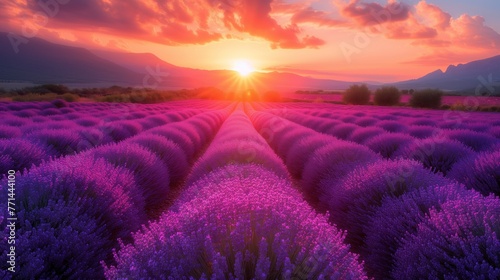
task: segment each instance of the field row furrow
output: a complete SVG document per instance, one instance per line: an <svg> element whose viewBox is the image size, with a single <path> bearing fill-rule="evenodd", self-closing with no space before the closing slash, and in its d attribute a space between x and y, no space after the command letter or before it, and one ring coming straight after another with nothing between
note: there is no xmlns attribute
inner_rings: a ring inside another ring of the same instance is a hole
<svg viewBox="0 0 500 280"><path fill-rule="evenodd" d="M412 157L388 159L359 144L336 138L300 125L305 125L319 130L333 122L288 111L284 107L268 111L272 113L248 110L256 128L285 162L291 173L300 181L299 186L317 209L329 211L330 222L347 232L346 240L364 261L368 274L378 279L404 279L433 277L438 278L444 275L466 275L473 279L479 275L500 276L499 263L495 252L499 252L498 217L500 201L494 194L499 195L499 176L500 151L495 141L487 142L486 152L476 152L469 147L467 155L460 154L452 142L434 140L437 146L425 154L422 145L417 158ZM495 249L480 254L473 253L484 245ZM453 267L447 266L436 267L436 262L453 263ZM450 166L446 169L428 169L437 166ZM463 253L459 259L455 253L457 249ZM448 178L442 176L449 170ZM482 262L482 267L475 266Z"/></svg>
<svg viewBox="0 0 500 280"><path fill-rule="evenodd" d="M18 198L17 214L19 218L18 240L19 266L24 268L18 276L25 279L34 279L59 277L64 278L70 277L100 279L104 274L100 261L110 262L113 256L112 249L117 247L120 241L127 242L131 240L131 234L141 228L148 220L156 218L168 205L172 188L182 184L190 166L203 147L209 143L220 126L232 110L233 105L222 110L206 112L176 123L163 125L120 142L97 147L78 154L43 163L23 174L18 173L16 180L16 194ZM1 197L7 202L6 192L3 188L7 185L2 182ZM1 207L2 225L6 225L5 213L6 209ZM6 241L2 245L2 255L7 255ZM1 239L6 238L7 231L3 229ZM43 245L51 250L39 250Z"/></svg>
<svg viewBox="0 0 500 280"><path fill-rule="evenodd" d="M119 142L154 128L170 123L182 121L201 113L199 110L186 109L181 111L158 113L145 118L131 119L124 120L124 116L119 120L79 118L74 120L44 122L36 124L18 125L11 119L7 118L5 123L10 125L0 125L0 132L3 139L0 139L0 150L2 157L0 164L0 174L6 174L8 169L23 171L28 169L45 161L56 159L62 156L77 154L90 149L104 145Z"/></svg>
<svg viewBox="0 0 500 280"><path fill-rule="evenodd" d="M111 279L126 277L141 278L147 275L154 278L168 275L175 279L187 277L221 279L246 279L293 278L313 279L327 277L335 273L341 279L365 279L364 272L357 258L343 242L343 234L328 223L324 216L316 214L292 185L285 167L260 135L256 132L247 116L240 107L225 122L207 150L194 166L188 179L187 187L170 211L164 214L157 223L152 224L143 232L134 236L134 243L123 247L116 256L117 265L108 268L107 277Z"/></svg>

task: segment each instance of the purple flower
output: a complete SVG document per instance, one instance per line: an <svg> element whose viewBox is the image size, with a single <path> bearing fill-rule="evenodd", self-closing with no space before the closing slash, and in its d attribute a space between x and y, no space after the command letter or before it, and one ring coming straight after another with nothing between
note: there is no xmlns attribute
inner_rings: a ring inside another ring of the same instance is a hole
<svg viewBox="0 0 500 280"><path fill-rule="evenodd" d="M395 152L402 148L407 146L416 140L414 138L406 134L398 133L385 133L374 137L367 141L365 145L375 152L386 158L392 158Z"/></svg>
<svg viewBox="0 0 500 280"><path fill-rule="evenodd" d="M469 130L448 130L443 133L448 139L456 140L469 147L475 151L484 151L488 149L492 146L500 142L500 140L485 133L482 133Z"/></svg>
<svg viewBox="0 0 500 280"><path fill-rule="evenodd" d="M379 127L373 126L366 126L368 127L359 128L353 131L351 135L349 136L348 140L355 142L359 144L363 144L367 142L374 137L378 135L385 134L383 129Z"/></svg>
<svg viewBox="0 0 500 280"><path fill-rule="evenodd" d="M68 278L100 278L104 274L99 262L103 260L109 260L112 256L112 249L118 245L117 238L130 239L130 233L138 229L145 222L144 201L136 189L136 183L132 174L123 168L117 168L100 160L95 161L89 158L71 158L52 162L32 169L24 175L16 174L16 209L18 218L17 241L18 267L22 267L16 276L26 279ZM6 192L2 190L2 199ZM1 185L6 186L5 179ZM3 251L2 257L8 253Z"/></svg>
<svg viewBox="0 0 500 280"><path fill-rule="evenodd" d="M449 173L448 177L456 180L464 184L469 188L475 189L485 195L494 194L500 197L500 149L495 149L497 150L488 151L465 158L457 163Z"/></svg>
<svg viewBox="0 0 500 280"><path fill-rule="evenodd" d="M22 139L2 139L0 142L0 155L2 155L2 161L0 161L0 174L5 175L7 171L12 169L21 171L34 165L38 165L44 160L48 160L55 153L41 145L41 144Z"/></svg>
<svg viewBox="0 0 500 280"><path fill-rule="evenodd" d="M88 156L96 159L101 158L118 167L126 168L132 172L146 202L146 211L150 217L157 216L166 205L166 201L169 195L170 185L170 172L166 165L162 162L160 158L148 150L137 144L129 143L122 143L117 145L110 145L91 150L81 156Z"/></svg>
<svg viewBox="0 0 500 280"><path fill-rule="evenodd" d="M377 161L380 157L366 147L346 141L336 140L316 150L308 159L303 171L301 185L304 191L313 198L318 197L326 191L330 184L335 184L335 182L341 179L346 175L357 167ZM320 184L321 182L327 180L328 184Z"/></svg>
<svg viewBox="0 0 500 280"><path fill-rule="evenodd" d="M214 171L188 187L177 211L165 213L158 222L150 224L146 230L134 236L134 243L122 247L115 257L117 265L106 268L106 277L110 280L124 277L137 278L158 278L183 279L187 277L221 279L228 278L251 279L269 279L290 278L313 279L331 277L346 279L366 279L363 269L356 256L349 252L349 247L343 244L343 234L330 225L324 216L316 214L287 180L279 177L262 167L252 164L239 164L225 166Z"/></svg>
<svg viewBox="0 0 500 280"><path fill-rule="evenodd" d="M384 198L389 197L398 197L410 191L433 185L449 185L451 181L441 176L423 168L418 162L407 160L390 161L382 160L377 162L361 165L356 169L343 178L340 182L336 179L332 184L330 180L325 180L320 183L320 187L325 190L324 195L319 198L322 203L331 214L331 221L340 228L348 231L346 239L353 247L358 252L364 245L365 234L363 227L369 223L377 208L381 206Z"/></svg>
<svg viewBox="0 0 500 280"><path fill-rule="evenodd" d="M416 233L405 236L401 247L395 252L395 268L392 276L396 279L418 279L422 278L445 279L463 278L468 279L500 279L500 204L498 198L492 197L479 198L475 197L466 197L459 200L453 200L442 204L440 210L431 210L428 218L419 224Z"/></svg>
<svg viewBox="0 0 500 280"><path fill-rule="evenodd" d="M388 197L383 200L380 207L376 211L369 223L363 226L366 237L365 247L363 251L365 258L365 266L370 274L377 279L385 279L390 278L393 262L394 253L401 245L401 239L407 234L412 234L416 233L418 224L425 220L431 209L440 209L441 205L448 201L460 199L467 197L474 197L479 198L481 195L475 191L467 190L461 185L454 183L453 184L441 185L425 186L406 193L399 197Z"/></svg>
<svg viewBox="0 0 500 280"><path fill-rule="evenodd" d="M450 171L454 164L463 158L473 154L473 151L456 140L429 138L428 139L416 141L407 146L402 148L394 154L395 156L420 161L425 167L430 169L434 172L442 172L445 176L449 170Z"/></svg>
<svg viewBox="0 0 500 280"><path fill-rule="evenodd" d="M147 149L159 157L169 169L170 173L171 186L177 186L184 179L189 169L188 161L186 155L177 144L163 137L147 133L143 133L128 140L127 143L135 143Z"/></svg>

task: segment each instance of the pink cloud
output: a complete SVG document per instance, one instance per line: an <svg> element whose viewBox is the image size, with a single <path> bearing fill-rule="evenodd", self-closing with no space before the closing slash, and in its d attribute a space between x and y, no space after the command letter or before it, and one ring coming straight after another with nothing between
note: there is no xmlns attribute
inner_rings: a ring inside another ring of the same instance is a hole
<svg viewBox="0 0 500 280"><path fill-rule="evenodd" d="M429 23L432 27L440 30L444 30L450 26L451 15L445 12L436 5L429 4L425 1L421 1L415 6L416 14Z"/></svg>
<svg viewBox="0 0 500 280"><path fill-rule="evenodd" d="M437 30L433 28L424 25L420 23L411 15L406 21L399 22L392 24L386 26L385 34L387 38L394 39L416 39L420 40L424 39L435 38L438 34Z"/></svg>
<svg viewBox="0 0 500 280"><path fill-rule="evenodd" d="M452 20L450 25L452 30L451 33L453 43L465 47L471 47L489 49L493 48L498 50L500 47L500 34L491 28L485 25L485 19L479 16L470 16L466 14Z"/></svg>
<svg viewBox="0 0 500 280"><path fill-rule="evenodd" d="M328 14L322 11L317 11L309 7L296 12L292 15L292 22L296 24L305 23L311 23L316 24L320 26L325 26L332 27L339 26L345 23L343 20L339 20L331 18Z"/></svg>
<svg viewBox="0 0 500 280"><path fill-rule="evenodd" d="M403 21L409 18L410 12L409 8L405 3L389 2L384 6L374 2L366 3L359 0L352 0L346 5L337 3L343 16L354 20L358 25L363 26L377 25L387 23Z"/></svg>
<svg viewBox="0 0 500 280"><path fill-rule="evenodd" d="M146 1L132 0L128 1L110 0L88 0L84 1L71 1L64 5L41 7L36 0L23 4L19 2L13 5L24 13L32 16L36 13L47 11L50 16L48 23L45 27L53 30L70 29L77 31L93 32L172 45L187 44L203 44L229 37L237 37L241 35L248 35L262 38L270 42L271 46L277 48L316 48L324 44L324 41L309 34L304 34L295 23L280 25L272 17L272 0L255 1L251 0L240 1L224 0L176 0L168 1L152 0ZM22 20L15 13L9 13L5 17L22 24Z"/></svg>

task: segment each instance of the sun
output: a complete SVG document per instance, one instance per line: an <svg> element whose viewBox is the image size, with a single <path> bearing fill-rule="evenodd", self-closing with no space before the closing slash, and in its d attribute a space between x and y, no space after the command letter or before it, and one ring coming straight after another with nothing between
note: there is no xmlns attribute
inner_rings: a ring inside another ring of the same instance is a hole
<svg viewBox="0 0 500 280"><path fill-rule="evenodd" d="M254 68L249 61L245 60L238 60L234 62L232 69L233 70L239 73L240 76L245 77L246 77L256 70Z"/></svg>

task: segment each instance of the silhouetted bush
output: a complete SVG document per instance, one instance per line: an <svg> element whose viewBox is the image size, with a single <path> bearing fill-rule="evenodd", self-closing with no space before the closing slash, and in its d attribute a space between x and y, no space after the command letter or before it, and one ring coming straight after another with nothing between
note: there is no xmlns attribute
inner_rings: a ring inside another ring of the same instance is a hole
<svg viewBox="0 0 500 280"><path fill-rule="evenodd" d="M68 102L71 102L78 101L79 97L78 95L67 93L60 95L53 93L41 94L43 93L28 93L30 94L19 95L12 97L13 102L14 101L23 102L44 101L51 101L59 99L62 99Z"/></svg>
<svg viewBox="0 0 500 280"><path fill-rule="evenodd" d="M375 105L388 106L392 106L397 105L400 103L401 95L400 90L395 87L391 86L387 86L377 89L375 92L374 99L374 103Z"/></svg>
<svg viewBox="0 0 500 280"><path fill-rule="evenodd" d="M363 105L368 104L370 100L370 96L371 92L370 91L366 85L352 85L347 89L343 95L343 102L344 102L348 104Z"/></svg>
<svg viewBox="0 0 500 280"><path fill-rule="evenodd" d="M441 104L443 93L441 90L435 89L425 89L427 90L422 90L414 92L412 95L409 102L412 107L425 108L434 108L432 109L438 108L442 105Z"/></svg>

